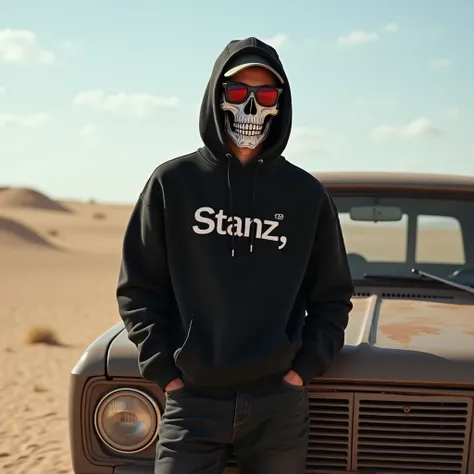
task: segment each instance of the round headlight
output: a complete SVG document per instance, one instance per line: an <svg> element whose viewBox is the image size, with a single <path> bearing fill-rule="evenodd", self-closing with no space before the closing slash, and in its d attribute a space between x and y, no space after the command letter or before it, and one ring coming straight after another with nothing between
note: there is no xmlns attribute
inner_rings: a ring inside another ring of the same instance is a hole
<svg viewBox="0 0 474 474"><path fill-rule="evenodd" d="M110 392L101 399L95 410L94 423L96 431L101 440L111 449L124 454L130 454L140 452L147 448L156 440L161 416L158 405L152 398L142 391L130 388L124 389L120 388Z"/></svg>

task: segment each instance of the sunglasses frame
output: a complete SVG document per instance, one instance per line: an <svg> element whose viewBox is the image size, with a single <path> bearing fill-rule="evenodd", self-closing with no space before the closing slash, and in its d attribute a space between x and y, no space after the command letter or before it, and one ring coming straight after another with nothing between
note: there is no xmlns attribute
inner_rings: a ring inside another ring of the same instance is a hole
<svg viewBox="0 0 474 474"><path fill-rule="evenodd" d="M277 104L283 90L283 89L272 85L250 86L244 83L236 81L231 81L229 82L223 82L222 85L223 86L226 99L229 103L236 104L236 105L241 104L247 100L249 95L253 92L256 100L260 106L265 107L272 107ZM263 88L277 90L277 96L275 102L271 105L264 105L259 102L257 98L257 91ZM243 100L239 102L236 102L229 100L227 89L229 85L238 85L242 86L247 90L247 94Z"/></svg>

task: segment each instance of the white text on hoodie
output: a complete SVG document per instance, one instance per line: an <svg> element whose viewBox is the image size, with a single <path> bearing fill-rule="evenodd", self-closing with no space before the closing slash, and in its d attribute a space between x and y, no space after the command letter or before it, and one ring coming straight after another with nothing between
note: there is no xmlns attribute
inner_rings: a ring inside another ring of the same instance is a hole
<svg viewBox="0 0 474 474"><path fill-rule="evenodd" d="M232 216L227 216L221 208L217 213L213 208L204 206L197 209L194 215L195 220L200 224L204 224L205 226L194 225L192 229L197 234L203 235L215 232L220 235L232 235L232 228L234 225L234 235L237 237L249 237L252 223L256 226L255 237L257 239L279 242L278 250L283 249L287 243L287 236L282 236L274 235L274 231L278 228L283 217L280 213L276 215L280 220L272 220L246 217L243 219L237 216L234 217L234 223L232 223Z"/></svg>

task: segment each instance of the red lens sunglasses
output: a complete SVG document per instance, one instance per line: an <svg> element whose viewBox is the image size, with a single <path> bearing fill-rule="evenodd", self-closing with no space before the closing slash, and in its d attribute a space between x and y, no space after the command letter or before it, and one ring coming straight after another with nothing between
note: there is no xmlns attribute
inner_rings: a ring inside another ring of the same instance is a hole
<svg viewBox="0 0 474 474"><path fill-rule="evenodd" d="M253 92L257 102L262 106L267 107L271 107L276 104L283 89L272 86L250 86L246 84L237 82L230 82L228 83L223 83L224 91L226 99L229 103L240 104L246 101L251 92Z"/></svg>

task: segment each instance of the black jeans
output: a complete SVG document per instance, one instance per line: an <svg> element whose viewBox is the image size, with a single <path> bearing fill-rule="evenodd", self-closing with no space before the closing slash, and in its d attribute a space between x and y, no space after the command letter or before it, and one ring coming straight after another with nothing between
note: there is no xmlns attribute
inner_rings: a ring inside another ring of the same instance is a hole
<svg viewBox="0 0 474 474"><path fill-rule="evenodd" d="M188 388L178 389L167 394L167 402L161 424L155 464L155 474L222 474L230 453L234 454L239 464L240 474L304 474L309 430L309 409L307 388L291 386L282 380L270 384L263 388L224 394L211 394Z"/></svg>

